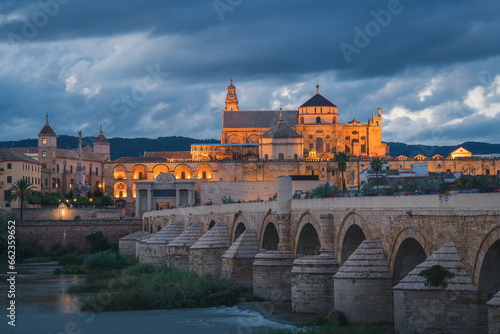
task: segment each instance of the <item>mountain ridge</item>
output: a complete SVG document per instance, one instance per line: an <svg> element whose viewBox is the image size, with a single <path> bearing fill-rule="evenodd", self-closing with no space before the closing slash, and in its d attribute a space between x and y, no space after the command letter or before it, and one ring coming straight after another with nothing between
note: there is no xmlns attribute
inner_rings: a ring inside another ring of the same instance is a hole
<svg viewBox="0 0 500 334"><path fill-rule="evenodd" d="M121 157L133 157L142 156L145 151L190 151L191 144L219 144L221 141L214 139L197 139L179 136L170 136L168 137L159 137L155 139L147 138L127 138L117 137L108 139L111 145L111 159L115 160ZM407 144L398 142L387 142L389 149L389 155L395 157L402 155L411 158L418 154L431 157L437 154L441 155L445 157L457 148L462 147L470 151L474 154L485 154L500 153L500 144L494 144L482 142L467 141L461 144L455 145L446 145L442 146L434 145ZM0 147L37 147L38 143L38 139L24 139L16 141L0 141ZM58 148L69 149L74 149L78 147L78 137L74 136L60 135L58 138ZM82 142L83 146L92 145L96 137L83 137Z"/></svg>

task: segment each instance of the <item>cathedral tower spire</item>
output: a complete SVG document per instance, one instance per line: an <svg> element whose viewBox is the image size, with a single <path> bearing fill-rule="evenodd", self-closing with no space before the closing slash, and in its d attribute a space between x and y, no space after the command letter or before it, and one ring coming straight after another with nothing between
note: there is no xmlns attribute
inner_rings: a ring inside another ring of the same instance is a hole
<svg viewBox="0 0 500 334"><path fill-rule="evenodd" d="M228 91L226 99L226 104L225 111L239 111L237 95L235 86L233 84L233 79L231 76L230 84L228 87Z"/></svg>

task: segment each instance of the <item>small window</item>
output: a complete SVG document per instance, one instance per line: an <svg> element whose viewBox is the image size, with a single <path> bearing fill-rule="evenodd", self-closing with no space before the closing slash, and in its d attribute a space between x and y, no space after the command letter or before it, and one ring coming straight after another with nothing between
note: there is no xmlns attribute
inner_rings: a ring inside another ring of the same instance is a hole
<svg viewBox="0 0 500 334"><path fill-rule="evenodd" d="M284 154L283 153L279 153L279 160L284 160Z"/></svg>
<svg viewBox="0 0 500 334"><path fill-rule="evenodd" d="M300 124L304 124L304 117L301 117L300 120Z"/></svg>
<svg viewBox="0 0 500 334"><path fill-rule="evenodd" d="M73 165L71 165L70 168L70 173L73 173Z"/></svg>
<svg viewBox="0 0 500 334"><path fill-rule="evenodd" d="M266 161L270 158L268 158L268 154L265 154L265 159Z"/></svg>
<svg viewBox="0 0 500 334"><path fill-rule="evenodd" d="M7 164L7 169L12 169L12 164L10 163Z"/></svg>
<svg viewBox="0 0 500 334"><path fill-rule="evenodd" d="M47 152L46 151L42 151L42 157L45 158L47 157Z"/></svg>
<svg viewBox="0 0 500 334"><path fill-rule="evenodd" d="M298 154L294 154L294 160L298 160Z"/></svg>
<svg viewBox="0 0 500 334"><path fill-rule="evenodd" d="M96 171L95 172L97 176L98 174L98 167L96 167Z"/></svg>
<svg viewBox="0 0 500 334"><path fill-rule="evenodd" d="M12 176L7 176L7 183L12 183Z"/></svg>
<svg viewBox="0 0 500 334"><path fill-rule="evenodd" d="M57 164L57 172L59 172L59 166L61 165Z"/></svg>
<svg viewBox="0 0 500 334"><path fill-rule="evenodd" d="M47 139L45 138L42 139L42 144L47 144Z"/></svg>
<svg viewBox="0 0 500 334"><path fill-rule="evenodd" d="M486 169L486 175L490 175L490 170L488 169Z"/></svg>
<svg viewBox="0 0 500 334"><path fill-rule="evenodd" d="M379 122L377 120L376 125L377 126L379 126Z"/></svg>
<svg viewBox="0 0 500 334"><path fill-rule="evenodd" d="M316 119L316 123L319 124L321 123L321 117L318 116Z"/></svg>

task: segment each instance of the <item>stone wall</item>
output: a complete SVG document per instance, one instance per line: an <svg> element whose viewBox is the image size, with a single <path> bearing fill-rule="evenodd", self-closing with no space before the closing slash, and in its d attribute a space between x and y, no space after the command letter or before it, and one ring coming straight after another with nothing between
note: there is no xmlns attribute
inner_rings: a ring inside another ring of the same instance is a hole
<svg viewBox="0 0 500 334"><path fill-rule="evenodd" d="M29 208L23 210L23 220L31 221L50 220L73 220L76 215L80 216L82 220L109 219L119 219L124 216L124 209L96 207L80 208L70 208L63 205L59 207Z"/></svg>
<svg viewBox="0 0 500 334"><path fill-rule="evenodd" d="M396 332L412 333L416 331L420 333L461 333L466 334L479 332L478 327L479 308L477 302L477 293L466 291L462 292L458 291L420 291L394 290L394 310L395 328Z"/></svg>
<svg viewBox="0 0 500 334"><path fill-rule="evenodd" d="M72 246L80 248L89 248L90 244L86 238L86 236L100 231L107 240L111 243L117 243L120 238L134 232L141 230L142 224L140 220L97 220L93 221L68 222L64 221L25 221L17 223L16 235L25 240L30 241L34 240L46 249L50 250L54 245L59 244L64 247L68 247Z"/></svg>
<svg viewBox="0 0 500 334"><path fill-rule="evenodd" d="M227 279L231 279L235 281L242 286L251 289L253 286L253 267L254 258L224 258L223 256L221 267L221 278Z"/></svg>
<svg viewBox="0 0 500 334"><path fill-rule="evenodd" d="M239 182L226 182L220 181L218 182L207 182L201 183L201 203L204 204L210 202L214 204L222 204L221 199L224 196L229 197L229 194L234 201L254 201L259 199L267 201L269 197L273 197L277 191L277 181L271 181ZM327 182L328 181L293 181L292 184L293 193L298 190L305 192L314 188ZM334 184L331 180L329 184Z"/></svg>

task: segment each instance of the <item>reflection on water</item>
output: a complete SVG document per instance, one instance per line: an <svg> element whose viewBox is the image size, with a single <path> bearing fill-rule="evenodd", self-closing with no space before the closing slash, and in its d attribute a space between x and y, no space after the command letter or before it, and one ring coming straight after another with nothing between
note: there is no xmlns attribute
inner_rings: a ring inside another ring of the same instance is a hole
<svg viewBox="0 0 500 334"><path fill-rule="evenodd" d="M294 328L290 325L278 323L265 318L261 314L250 309L242 309L238 307L223 307L204 309L188 309L120 312L107 312L95 314L83 313L79 312L79 294L68 294L64 292L70 285L83 281L83 276L63 275L57 276L53 274L57 264L55 262L47 264L37 264L17 265L18 275L16 279L16 327L7 326L6 310L1 313L0 333L12 333L33 334L50 333L59 334L66 333L79 334L118 333L122 334L147 332L148 334L161 333L201 333L206 334L259 333L270 328ZM1 309L5 310L8 301L5 289L7 268L0 266L0 275L2 291L0 297Z"/></svg>

